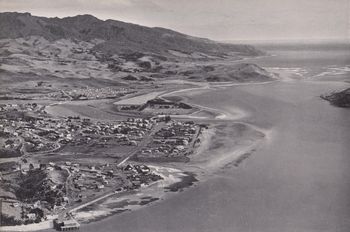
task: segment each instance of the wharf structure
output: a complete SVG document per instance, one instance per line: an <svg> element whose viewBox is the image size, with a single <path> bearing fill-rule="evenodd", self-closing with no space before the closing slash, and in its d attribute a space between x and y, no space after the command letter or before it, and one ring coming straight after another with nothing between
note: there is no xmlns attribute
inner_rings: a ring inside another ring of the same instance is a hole
<svg viewBox="0 0 350 232"><path fill-rule="evenodd" d="M54 221L54 228L59 231L65 231L76 230L80 229L80 225L75 219L63 220L61 221L57 219L55 220Z"/></svg>

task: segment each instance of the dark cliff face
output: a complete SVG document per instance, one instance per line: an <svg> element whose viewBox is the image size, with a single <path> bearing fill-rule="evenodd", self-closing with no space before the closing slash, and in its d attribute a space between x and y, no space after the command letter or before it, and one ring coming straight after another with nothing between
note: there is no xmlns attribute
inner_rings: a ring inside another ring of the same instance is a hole
<svg viewBox="0 0 350 232"><path fill-rule="evenodd" d="M151 28L133 24L112 20L108 20L104 21L90 15L80 15L72 17L61 18L53 18L37 17L27 13L0 13L0 39L9 38L15 38L31 36L41 36L48 40L67 39L76 39L85 41L89 41L93 39L100 39L105 41L95 48L104 52L117 53L129 51L133 52L137 51L163 54L170 50L175 50L189 53L194 52L199 52L212 55L219 55L236 54L250 56L260 55L262 52L249 45L237 45L220 43L205 39L193 37L167 29L161 28Z"/></svg>
<svg viewBox="0 0 350 232"><path fill-rule="evenodd" d="M328 95L320 96L324 99L327 100L333 105L340 107L344 107L349 108L350 106L350 88L349 88L340 92L334 93Z"/></svg>

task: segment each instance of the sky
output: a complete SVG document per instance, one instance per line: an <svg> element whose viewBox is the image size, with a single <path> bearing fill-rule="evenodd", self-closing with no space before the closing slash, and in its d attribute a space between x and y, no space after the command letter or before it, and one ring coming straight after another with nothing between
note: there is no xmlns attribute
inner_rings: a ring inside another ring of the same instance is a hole
<svg viewBox="0 0 350 232"><path fill-rule="evenodd" d="M33 15L49 17L63 17L81 14L91 14L101 19L113 19L153 27L164 27L195 36L203 37L221 41L246 40L300 40L325 39L350 40L350 0L0 0L0 12L11 11L28 12Z"/></svg>

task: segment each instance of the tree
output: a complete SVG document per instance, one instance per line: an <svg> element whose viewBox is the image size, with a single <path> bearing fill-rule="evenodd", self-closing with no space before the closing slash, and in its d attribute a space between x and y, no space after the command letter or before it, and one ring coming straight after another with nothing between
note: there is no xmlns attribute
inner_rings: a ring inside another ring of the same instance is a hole
<svg viewBox="0 0 350 232"><path fill-rule="evenodd" d="M164 118L165 122L167 122L171 121L171 117L169 115L165 116L165 120Z"/></svg>

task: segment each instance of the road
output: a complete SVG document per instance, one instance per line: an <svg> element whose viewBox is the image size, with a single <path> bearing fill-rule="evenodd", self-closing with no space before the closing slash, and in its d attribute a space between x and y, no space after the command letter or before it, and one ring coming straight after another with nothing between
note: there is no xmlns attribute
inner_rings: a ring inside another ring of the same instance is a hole
<svg viewBox="0 0 350 232"><path fill-rule="evenodd" d="M84 208L99 201L116 194L119 192L111 191L107 193L106 193L103 195L90 201L80 205L69 210L68 209L68 213L71 213L83 208Z"/></svg>
<svg viewBox="0 0 350 232"><path fill-rule="evenodd" d="M150 133L146 135L139 145L132 151L127 154L126 157L117 164L118 167L122 165L127 161L134 155L137 153L145 146L149 143L151 142L153 135L163 128L165 126L165 122L161 122L157 124L152 128L152 129Z"/></svg>

